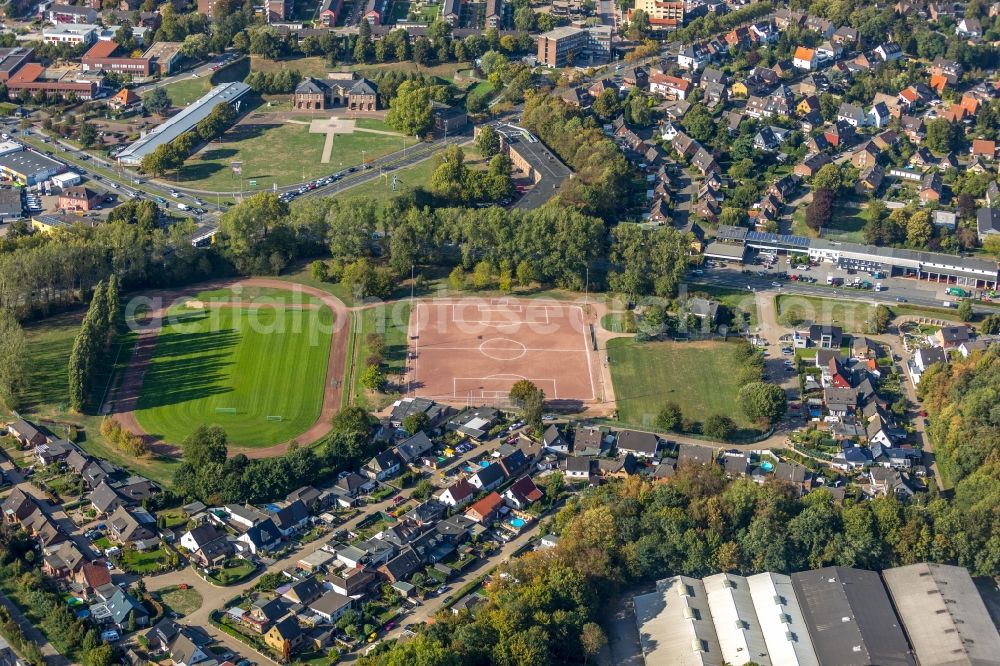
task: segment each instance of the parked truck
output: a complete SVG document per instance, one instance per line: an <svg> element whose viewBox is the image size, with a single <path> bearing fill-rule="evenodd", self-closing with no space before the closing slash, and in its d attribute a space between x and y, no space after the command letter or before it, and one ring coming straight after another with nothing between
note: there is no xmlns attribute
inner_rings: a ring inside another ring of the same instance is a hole
<svg viewBox="0 0 1000 666"><path fill-rule="evenodd" d="M953 296L964 298L970 296L969 292L961 288L957 287L950 287L946 289L946 294Z"/></svg>

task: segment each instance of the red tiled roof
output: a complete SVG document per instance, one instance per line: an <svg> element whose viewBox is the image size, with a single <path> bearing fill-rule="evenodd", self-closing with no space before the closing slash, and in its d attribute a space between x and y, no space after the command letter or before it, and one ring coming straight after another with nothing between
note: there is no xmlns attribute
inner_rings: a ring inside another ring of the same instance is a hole
<svg viewBox="0 0 1000 666"><path fill-rule="evenodd" d="M108 40L99 40L84 54L83 58L108 58L117 50L118 46L116 42Z"/></svg>
<svg viewBox="0 0 1000 666"><path fill-rule="evenodd" d="M502 497L495 492L492 492L471 506L467 513L475 513L482 517L488 516L500 506L503 502Z"/></svg>

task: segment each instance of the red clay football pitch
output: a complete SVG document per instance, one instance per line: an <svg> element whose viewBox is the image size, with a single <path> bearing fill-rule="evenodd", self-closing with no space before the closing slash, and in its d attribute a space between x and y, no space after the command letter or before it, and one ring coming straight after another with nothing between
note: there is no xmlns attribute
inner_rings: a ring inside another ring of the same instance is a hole
<svg viewBox="0 0 1000 666"><path fill-rule="evenodd" d="M504 400L515 381L528 379L543 390L548 402L592 402L597 399L594 376L599 372L599 362L592 346L589 329L583 309L579 306L556 302L501 298L445 300L418 303L413 309L409 324L409 361L408 394L442 401L475 404Z"/></svg>

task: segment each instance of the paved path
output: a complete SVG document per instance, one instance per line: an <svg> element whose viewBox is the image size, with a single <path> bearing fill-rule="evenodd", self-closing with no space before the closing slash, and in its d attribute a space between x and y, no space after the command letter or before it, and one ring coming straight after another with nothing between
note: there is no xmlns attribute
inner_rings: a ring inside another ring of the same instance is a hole
<svg viewBox="0 0 1000 666"><path fill-rule="evenodd" d="M0 592L0 602L10 613L12 618L20 627L26 638L34 642L39 646L47 664L51 666L68 666L72 663L57 651L45 637L23 614L16 605L4 594Z"/></svg>

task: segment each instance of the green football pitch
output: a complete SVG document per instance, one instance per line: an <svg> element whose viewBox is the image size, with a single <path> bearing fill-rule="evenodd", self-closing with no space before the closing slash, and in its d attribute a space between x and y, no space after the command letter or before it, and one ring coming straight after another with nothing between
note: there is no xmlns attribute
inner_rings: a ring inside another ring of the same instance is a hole
<svg viewBox="0 0 1000 666"><path fill-rule="evenodd" d="M289 440L309 429L321 414L331 343L332 312L326 307L305 309L226 307L191 309L178 306L159 334L152 360L146 369L136 416L144 431L176 445L201 424L223 425L232 445L264 447Z"/></svg>

